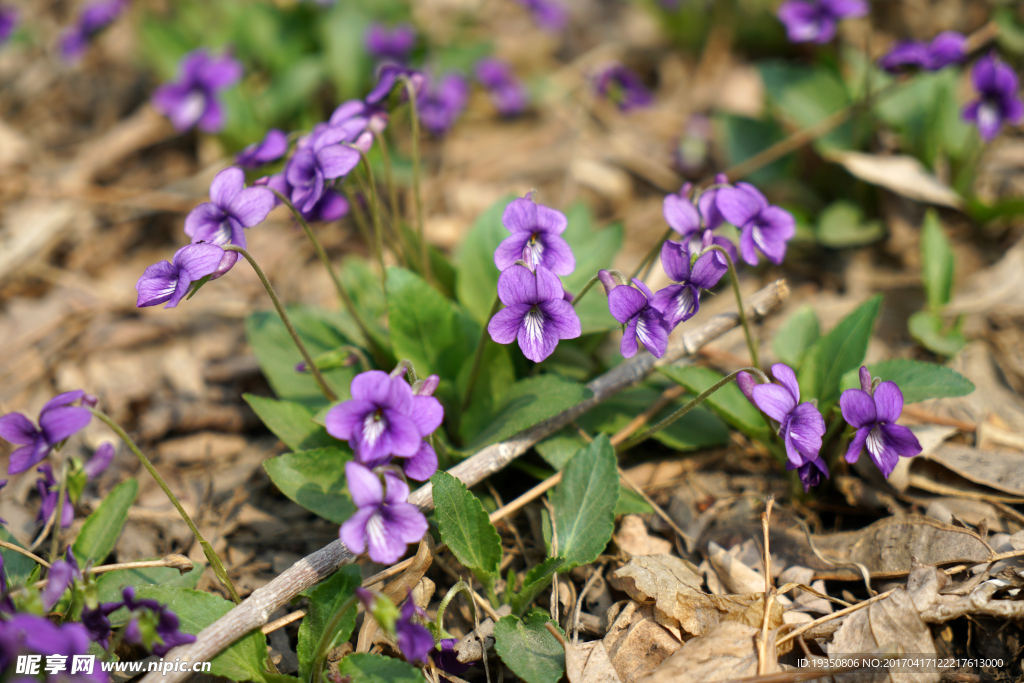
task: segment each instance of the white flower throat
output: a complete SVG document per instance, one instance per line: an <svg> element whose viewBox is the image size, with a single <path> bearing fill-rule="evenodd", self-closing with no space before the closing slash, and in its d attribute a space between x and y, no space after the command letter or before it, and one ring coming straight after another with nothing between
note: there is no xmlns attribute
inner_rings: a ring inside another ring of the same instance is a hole
<svg viewBox="0 0 1024 683"><path fill-rule="evenodd" d="M523 323L528 339L532 342L539 343L543 335L544 315L537 306L533 306L526 314L524 318Z"/></svg>
<svg viewBox="0 0 1024 683"><path fill-rule="evenodd" d="M369 415L364 419L363 430L363 439L370 445L374 445L380 438L387 426L387 422L383 419L382 410L378 409Z"/></svg>

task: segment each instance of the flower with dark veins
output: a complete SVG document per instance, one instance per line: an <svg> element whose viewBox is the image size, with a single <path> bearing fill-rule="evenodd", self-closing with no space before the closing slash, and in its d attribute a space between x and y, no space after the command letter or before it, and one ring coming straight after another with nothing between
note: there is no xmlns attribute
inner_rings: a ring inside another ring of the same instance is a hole
<svg viewBox="0 0 1024 683"><path fill-rule="evenodd" d="M690 244L692 248L705 248L713 244L725 249L734 263L738 260L736 248L731 241L723 236L716 234L714 230L724 224L725 220L718 208L717 201L718 192L727 184L727 178L723 173L715 177L715 185L703 191L697 199L696 206L689 196L692 189L692 183L684 183L678 192L667 195L663 201L663 216L671 228L681 236L681 242ZM717 258L722 265L727 266L724 258L718 254Z"/></svg>
<svg viewBox="0 0 1024 683"><path fill-rule="evenodd" d="M1011 67L999 59L994 52L976 61L971 74L973 84L980 97L963 109L963 118L975 124L983 140L989 142L994 139L1004 124L1019 124L1024 118L1024 106L1018 94L1018 79Z"/></svg>
<svg viewBox="0 0 1024 683"><path fill-rule="evenodd" d="M518 260L523 258L531 269L541 266L560 276L570 275L575 269L576 261L568 242L561 236L567 228L567 219L561 212L535 202L530 194L523 198L515 199L506 206L502 216L502 224L512 234L500 243L494 254L494 262L497 268L503 271Z"/></svg>
<svg viewBox="0 0 1024 683"><path fill-rule="evenodd" d="M757 251L762 252L772 263L780 264L784 258L788 241L795 233L795 221L790 213L778 207L770 205L764 195L752 185L740 182L734 187L726 187L718 190L715 200L718 209L726 219L740 229L740 251L744 260L751 265L757 265L758 261Z"/></svg>
<svg viewBox="0 0 1024 683"><path fill-rule="evenodd" d="M225 121L224 109L219 99L219 92L237 83L242 78L243 70L241 63L228 55L213 57L203 48L190 53L182 59L178 81L160 86L153 94L152 103L157 110L167 116L178 131L185 131L196 125L202 132L217 133L223 128Z"/></svg>
<svg viewBox="0 0 1024 683"><path fill-rule="evenodd" d="M838 22L843 19L867 16L869 8L867 0L788 0L781 4L778 10L778 18L786 27L789 40L796 43L803 42L828 43L835 35Z"/></svg>
<svg viewBox="0 0 1024 683"><path fill-rule="evenodd" d="M324 194L326 181L344 177L358 165L361 159L360 151L345 143L353 143L362 131L359 125L351 122L346 126L319 126L297 149L285 168L284 175L292 190L290 201L301 211L311 211Z"/></svg>
<svg viewBox="0 0 1024 683"><path fill-rule="evenodd" d="M86 408L78 407L71 404L83 399L86 393L82 390L76 390L58 395L46 403L41 410L38 418L39 429L22 413L11 412L0 417L0 438L23 447L15 450L9 457L8 474L13 475L27 470L42 460L51 449L82 429L90 422L92 415Z"/></svg>
<svg viewBox="0 0 1024 683"><path fill-rule="evenodd" d="M691 263L691 254L687 244L673 241L667 241L662 245L661 260L665 272L674 283L657 292L652 301L652 307L664 312L664 318L669 327L673 328L695 315L699 309L699 297L702 289L710 289L716 285L728 269L716 252L707 252L699 256Z"/></svg>
<svg viewBox="0 0 1024 683"><path fill-rule="evenodd" d="M340 539L351 552L358 555L368 551L369 559L384 564L393 564L405 553L407 544L419 542L428 529L428 522L419 508L407 502L409 491L408 485L393 472L384 472L384 485L373 471L351 460L345 466L348 489L358 510L350 519L343 523L340 529Z"/></svg>
<svg viewBox="0 0 1024 683"><path fill-rule="evenodd" d="M920 453L922 449L918 440L911 430L904 426L895 424L902 412L904 401L902 393L893 381L883 381L873 388L867 369L862 367L860 372L862 388L845 390L840 398L840 405L844 419L857 430L846 454L846 462L853 463L857 461L862 450L866 448L870 457L886 478L891 474L900 457L911 457Z"/></svg>
<svg viewBox="0 0 1024 683"><path fill-rule="evenodd" d="M634 288L628 285L617 285L608 294L609 311L619 323L626 325L620 345L620 351L625 358L631 358L638 352L638 340L656 357L661 358L667 349L668 339L671 330L665 319L665 312L660 306L664 305L640 279L633 278Z"/></svg>
<svg viewBox="0 0 1024 683"><path fill-rule="evenodd" d="M217 272L223 261L229 254L237 259L237 254L226 252L218 245L202 243L188 245L178 250L171 261L163 261L148 267L135 285L138 293L137 307L147 307L165 303L164 308L176 307L187 293L193 283ZM235 259L231 259L232 265Z"/></svg>
<svg viewBox="0 0 1024 683"><path fill-rule="evenodd" d="M332 407L325 416L325 425L328 433L338 439L347 440L360 461L369 468L384 464L393 456L409 458L418 454L424 434L421 429L433 425L434 430L439 425L438 412L443 416L443 412L436 398L424 396L414 398L411 388L403 377L392 377L382 371L374 370L359 374L352 381L350 388L352 399Z"/></svg>
<svg viewBox="0 0 1024 683"><path fill-rule="evenodd" d="M509 344L516 340L527 359L540 363L553 353L560 340L578 338L581 333L581 324L574 308L563 298L564 291L558 277L546 267L539 264L534 272L524 265L514 264L502 270L497 287L499 299L506 306L492 317L487 328L492 340L500 344Z"/></svg>

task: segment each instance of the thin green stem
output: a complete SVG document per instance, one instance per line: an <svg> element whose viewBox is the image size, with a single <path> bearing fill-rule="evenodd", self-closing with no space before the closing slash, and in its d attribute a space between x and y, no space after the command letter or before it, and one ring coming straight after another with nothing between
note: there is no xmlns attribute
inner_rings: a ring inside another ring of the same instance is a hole
<svg viewBox="0 0 1024 683"><path fill-rule="evenodd" d="M385 182L389 192L390 207L392 219L392 222L396 227L400 221L397 187L394 181L393 172L389 150L384 135L381 134L376 137L381 154L384 168Z"/></svg>
<svg viewBox="0 0 1024 683"><path fill-rule="evenodd" d="M630 277L630 279L638 277L643 269L657 257L664 243L671 235L673 231L670 227L647 254Z"/></svg>
<svg viewBox="0 0 1024 683"><path fill-rule="evenodd" d="M654 425L626 440L616 448L616 452L622 452L644 441L652 435L665 428L684 416L694 408L698 406L719 389L735 379L740 372L746 372L755 373L761 377L765 377L757 368L749 367L735 371L723 378L680 408Z"/></svg>
<svg viewBox="0 0 1024 683"><path fill-rule="evenodd" d="M337 396L327 384L294 327L284 307L266 276L250 253L243 248L230 244L223 247L226 251L234 251L242 255L250 264L264 286L278 314L301 354L308 368L313 375L321 391L328 400L333 403L337 400ZM309 236L314 241L314 245L319 245L305 221L301 221ZM326 253L322 256L326 260ZM322 246L318 251L322 251Z"/></svg>
<svg viewBox="0 0 1024 683"><path fill-rule="evenodd" d="M228 591L235 604L239 604L241 600L222 563L213 548L203 536L200 531L165 481L149 460L122 428L106 414L96 408L88 408L92 414L109 426L137 457L157 483L177 510L202 548L206 557L218 578Z"/></svg>
<svg viewBox="0 0 1024 683"><path fill-rule="evenodd" d="M744 331L748 348L751 358L752 365L759 368L759 361L756 342L754 340L744 308L738 278L735 267L729 254L725 249L717 245L713 245L708 247L705 251L718 251L725 259L728 266L728 270L734 293L737 301L739 321Z"/></svg>
<svg viewBox="0 0 1024 683"><path fill-rule="evenodd" d="M335 612L323 633L319 642L313 664L311 676L313 683L322 683L323 679L322 671L328 654L342 620L347 612L354 606L358 598L354 594L343 602L340 608ZM373 618L367 613L366 618Z"/></svg>
<svg viewBox="0 0 1024 683"><path fill-rule="evenodd" d="M59 483L57 506L54 511L55 518L52 531L50 555L50 563L54 562L58 558L60 533L62 526L63 511L68 492L67 491L68 463L66 459L61 467Z"/></svg>
<svg viewBox="0 0 1024 683"><path fill-rule="evenodd" d="M574 308L583 297L594 285L599 279L597 274L596 274L590 278L582 289L571 301L571 304Z"/></svg>
<svg viewBox="0 0 1024 683"><path fill-rule="evenodd" d="M467 385L461 409L463 413L468 409L479 373L483 355L486 344L489 338L488 328L485 324L482 329L472 363L470 376ZM494 316L498 311L501 304L500 300L496 295L488 316L488 320Z"/></svg>
<svg viewBox="0 0 1024 683"><path fill-rule="evenodd" d="M475 619L476 608L474 599L469 585L465 581L461 580L451 587L437 608L435 622L438 636L435 641L447 633L443 627L445 611L450 603L460 592L464 594Z"/></svg>
<svg viewBox="0 0 1024 683"><path fill-rule="evenodd" d="M403 78L410 105L412 137L412 153L413 189L417 231L420 242L421 270L427 282L432 284L432 278L429 260L429 253L425 235L421 189L420 168L421 161L420 154L420 131L416 89L408 78Z"/></svg>
<svg viewBox="0 0 1024 683"><path fill-rule="evenodd" d="M371 231L362 207L358 202L356 194L348 185L343 184L341 187L350 205L352 213L361 236L368 247L372 250L374 242L371 235Z"/></svg>
<svg viewBox="0 0 1024 683"><path fill-rule="evenodd" d="M357 148L353 147L360 153L361 160L367 177L367 183L369 187L371 210L371 217L373 225L376 243L376 250L382 273L382 286L386 293L386 269L383 256L383 228L381 220L379 199L376 186L375 177L368 158L365 153Z"/></svg>

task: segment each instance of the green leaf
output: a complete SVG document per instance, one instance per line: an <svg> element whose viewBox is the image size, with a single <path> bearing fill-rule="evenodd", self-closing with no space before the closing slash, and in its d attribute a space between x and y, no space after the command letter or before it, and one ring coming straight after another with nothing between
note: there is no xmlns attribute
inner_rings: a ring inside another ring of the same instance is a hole
<svg viewBox="0 0 1024 683"><path fill-rule="evenodd" d="M959 319L953 326L947 326L945 322L940 315L927 311L919 311L910 316L908 320L908 328L912 337L923 346L936 354L949 357L955 356L966 344L966 340L960 329Z"/></svg>
<svg viewBox="0 0 1024 683"><path fill-rule="evenodd" d="M563 379L553 375L542 375L518 381L506 391L504 404L492 420L491 425L472 442L469 449L474 451L507 438L539 423L591 397L593 393L582 384Z"/></svg>
<svg viewBox="0 0 1024 683"><path fill-rule="evenodd" d="M592 211L587 203L579 201L569 207L565 213L568 223L565 232L561 235L573 249L576 257L576 266L574 271L563 279L564 287L576 295L599 270L608 268L621 248L623 239L623 227L618 222L601 229L596 228ZM610 318L607 307L603 305L606 316ZM587 297L593 296L596 292L590 292ZM599 282L595 287L601 289ZM595 300L602 299L598 295ZM612 325L616 324L612 318Z"/></svg>
<svg viewBox="0 0 1024 683"><path fill-rule="evenodd" d="M323 447L332 447L337 445L338 441L329 435L323 427L313 421L314 411L305 405L299 403L257 396L247 393L242 396L267 428L293 451L297 451Z"/></svg>
<svg viewBox="0 0 1024 683"><path fill-rule="evenodd" d="M730 382L709 396L705 402L716 414L733 427L754 438L761 439L767 438L770 432L759 412L742 393L735 382ZM660 372L695 395L702 393L725 376L709 368L694 366L671 365L657 368Z"/></svg>
<svg viewBox="0 0 1024 683"><path fill-rule="evenodd" d="M4 564L3 568L7 576L10 588L24 585L36 564L31 558L8 548L0 548L0 553ZM0 525L0 539L24 549L24 547L9 531L4 525Z"/></svg>
<svg viewBox="0 0 1024 683"><path fill-rule="evenodd" d="M460 480L444 471L438 471L431 479L435 515L441 537L460 563L473 571L475 576L486 586L492 586L497 577L502 554L500 538L478 498L472 494Z"/></svg>
<svg viewBox="0 0 1024 683"><path fill-rule="evenodd" d="M99 575L96 581L99 603L121 602L123 587L134 586L156 585L194 589L203 573L205 564L195 565L192 571L181 575L178 570L167 567L134 568L113 571ZM129 620L129 613L125 610L119 610L110 616L114 629L122 626Z"/></svg>
<svg viewBox="0 0 1024 683"><path fill-rule="evenodd" d="M843 248L864 246L878 241L884 237L886 232L882 222L878 220L865 221L862 210L858 204L845 200L839 200L831 204L820 213L816 234L820 244L833 248Z"/></svg>
<svg viewBox="0 0 1024 683"><path fill-rule="evenodd" d="M949 241L944 232L936 212L933 208L926 213L922 229L921 243L922 276L927 296L929 310L937 314L949 301L951 296L954 268L954 257Z"/></svg>
<svg viewBox="0 0 1024 683"><path fill-rule="evenodd" d="M326 520L339 524L347 520L356 510L346 487L344 466L352 457L351 453L339 446L323 448L286 454L264 461L263 465L274 484L290 499Z"/></svg>
<svg viewBox="0 0 1024 683"><path fill-rule="evenodd" d="M512 598L510 602L513 616L521 616L536 598L551 583L552 577L565 561L562 557L552 557L530 569L524 576L521 588Z"/></svg>
<svg viewBox="0 0 1024 683"><path fill-rule="evenodd" d="M422 683L424 676L419 670L407 663L395 658L376 654L360 653L347 655L339 664L339 673L351 683Z"/></svg>
<svg viewBox="0 0 1024 683"><path fill-rule="evenodd" d="M328 403L310 373L295 372L295 365L304 360L276 312L256 312L246 318L247 339L263 372L278 398L297 402L316 409ZM313 357L353 342L351 337L340 331L352 325L346 314L289 306L288 314L300 337ZM351 380L359 370L355 368L339 368L323 372L325 380L342 401L348 398Z"/></svg>
<svg viewBox="0 0 1024 683"><path fill-rule="evenodd" d="M579 449L587 444L573 427L565 427L534 446L544 460L556 470L562 470L566 464Z"/></svg>
<svg viewBox="0 0 1024 683"><path fill-rule="evenodd" d="M181 632L195 635L231 610L235 606L231 602L213 594L187 588L156 585L145 585L136 587L136 599L153 599L170 608L178 617ZM267 664L266 637L258 628L234 643L211 660L211 673L216 676L223 676L234 681L252 681L263 682Z"/></svg>
<svg viewBox="0 0 1024 683"><path fill-rule="evenodd" d="M398 267L389 267L387 276L390 334L396 358L412 360L417 375L421 377L436 373L451 386L467 358L471 357L475 342L472 329L468 329L455 305L416 274Z"/></svg>
<svg viewBox="0 0 1024 683"><path fill-rule="evenodd" d="M78 563L83 565L90 560L99 565L111 552L127 520L129 509L136 499L139 486L137 480L133 478L125 481L114 488L105 498L100 505L86 520L73 545L73 550Z"/></svg>
<svg viewBox="0 0 1024 683"><path fill-rule="evenodd" d="M759 64L759 69L771 102L786 119L802 128L810 127L849 104L849 95L841 79L831 70L825 67L797 65L790 62L770 61ZM828 147L849 148L853 143L853 129L850 123L845 123L822 137L819 142Z"/></svg>
<svg viewBox="0 0 1024 683"><path fill-rule="evenodd" d="M499 411L505 400L509 387L515 383L515 374L508 347L495 343L488 338L484 340L485 346L471 400L466 410L460 414L459 433L464 442L471 442L478 434L489 426L495 414ZM473 354L466 358L458 379L460 401L465 394L473 364L474 349Z"/></svg>
<svg viewBox="0 0 1024 683"><path fill-rule="evenodd" d="M607 435L601 434L574 455L564 469L562 479L551 496L557 540L556 554L567 561L558 570L563 573L596 559L605 548L614 531L614 511L620 489L615 453Z"/></svg>
<svg viewBox="0 0 1024 683"><path fill-rule="evenodd" d="M495 297L498 278L500 273L494 263L494 252L501 241L510 236L510 232L502 225L501 220L505 207L514 199L515 195L505 195L477 218L463 242L458 255L456 290L458 300L474 318L477 322L483 325L487 324Z"/></svg>
<svg viewBox="0 0 1024 683"><path fill-rule="evenodd" d="M775 354L781 362L788 364L795 369L799 368L807 351L820 337L820 328L818 319L812 307L805 304L795 311L775 334L772 347Z"/></svg>
<svg viewBox="0 0 1024 683"><path fill-rule="evenodd" d="M299 662L299 674L303 681L309 681L319 645L331 620L346 600L352 596L356 587L361 586L361 573L358 565L348 565L318 584L306 593L310 603L298 633L297 653ZM332 643L343 642L350 637L355 625L357 606L352 604L339 624L332 638Z"/></svg>
<svg viewBox="0 0 1024 683"><path fill-rule="evenodd" d="M552 619L540 610L535 610L526 615L522 620L514 616L508 616L499 620L494 629L495 649L502 660L513 672L527 683L558 683L565 671L565 658L564 649L544 625Z"/></svg>
<svg viewBox="0 0 1024 683"><path fill-rule="evenodd" d="M716 139L720 139L730 166L735 165L752 157L785 138L785 134L777 122L773 120L764 121L741 116L722 114L715 118ZM759 185L776 180L786 175L794 159L793 155L788 155L751 174L748 179L752 183Z"/></svg>
<svg viewBox="0 0 1024 683"><path fill-rule="evenodd" d="M623 515L632 514L649 514L654 512L652 506L644 499L626 485L621 484L618 498L613 515L617 518Z"/></svg>
<svg viewBox="0 0 1024 683"><path fill-rule="evenodd" d="M892 359L867 366L871 376L882 380L895 382L902 392L905 404L913 403L935 398L957 397L967 395L974 391L975 387L966 377L951 369L937 364L907 359ZM842 379L842 389L860 388L859 369L848 372Z"/></svg>
<svg viewBox="0 0 1024 683"><path fill-rule="evenodd" d="M860 367L866 353L873 326L881 307L882 295L876 295L863 303L838 323L830 332L815 343L808 351L798 376L801 390L801 401L807 401L817 397L821 411L826 414L833 402L838 399L841 378L848 371Z"/></svg>

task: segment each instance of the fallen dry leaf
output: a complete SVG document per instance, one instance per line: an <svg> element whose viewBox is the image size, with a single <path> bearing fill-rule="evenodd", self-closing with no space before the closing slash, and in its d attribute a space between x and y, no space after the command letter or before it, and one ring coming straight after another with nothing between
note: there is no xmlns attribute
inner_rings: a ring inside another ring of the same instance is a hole
<svg viewBox="0 0 1024 683"><path fill-rule="evenodd" d="M756 676L758 672L757 640L762 629L732 621L724 621L704 635L692 639L666 660L651 674L641 679L636 683L704 683ZM770 634L766 653L768 657L764 673L776 673L781 671L775 656L775 632Z"/></svg>
<svg viewBox="0 0 1024 683"><path fill-rule="evenodd" d="M630 683L651 672L681 646L681 641L656 620L656 610L653 605L642 605L629 600L619 613L602 642L618 676L625 683Z"/></svg>
<svg viewBox="0 0 1024 683"><path fill-rule="evenodd" d="M712 541L708 546L708 559L717 574L719 579L730 593L739 594L763 592L765 584L764 576L755 571Z"/></svg>
<svg viewBox="0 0 1024 683"><path fill-rule="evenodd" d="M638 515L626 515L621 519L619 531L614 537L617 545L622 550L632 556L646 556L672 553L673 546L670 541L656 536L652 536L648 533L646 525L642 517Z"/></svg>
<svg viewBox="0 0 1024 683"><path fill-rule="evenodd" d="M567 644L565 650L566 674L570 683L622 683L613 665L605 648L603 641L592 641L576 645Z"/></svg>
<svg viewBox="0 0 1024 683"><path fill-rule="evenodd" d="M908 198L926 203L953 208L960 208L963 204L963 200L957 193L926 170L919 160L913 157L901 155L882 156L852 151L831 151L825 154L826 158L841 165L852 175L868 183L880 186Z"/></svg>
<svg viewBox="0 0 1024 683"><path fill-rule="evenodd" d="M942 465L968 480L980 484L1008 493L1024 497L1024 453L1016 450L1004 449L980 449L960 444L945 444L930 453L927 458Z"/></svg>

